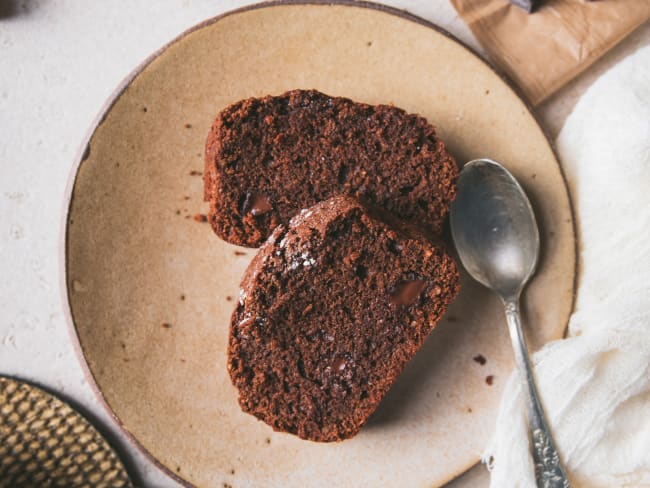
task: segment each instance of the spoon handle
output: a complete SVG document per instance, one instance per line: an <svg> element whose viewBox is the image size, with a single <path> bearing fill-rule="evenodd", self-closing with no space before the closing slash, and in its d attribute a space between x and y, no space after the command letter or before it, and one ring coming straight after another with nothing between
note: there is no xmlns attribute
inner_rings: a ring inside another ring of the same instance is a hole
<svg viewBox="0 0 650 488"><path fill-rule="evenodd" d="M519 307L519 297L504 299L505 311L510 335L514 350L514 354L522 385L522 389L526 398L529 426L532 433L533 455L537 484L539 488L569 488L569 481L560 461L559 456L546 421L535 384L526 344L522 328Z"/></svg>

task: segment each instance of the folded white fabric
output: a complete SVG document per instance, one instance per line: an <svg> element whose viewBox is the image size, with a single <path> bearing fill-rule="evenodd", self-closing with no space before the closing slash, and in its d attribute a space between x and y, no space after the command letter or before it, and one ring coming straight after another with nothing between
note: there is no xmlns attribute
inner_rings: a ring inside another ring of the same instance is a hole
<svg viewBox="0 0 650 488"><path fill-rule="evenodd" d="M558 151L571 189L577 215L580 245L580 272L576 309L570 320L568 338L550 343L533 356L536 379L549 422L573 487L650 487L650 47L645 47L624 60L596 81L581 99L568 119L557 140ZM491 468L491 488L529 488L535 485L528 430L518 379L513 374L508 382L501 402L495 434L483 457Z"/></svg>

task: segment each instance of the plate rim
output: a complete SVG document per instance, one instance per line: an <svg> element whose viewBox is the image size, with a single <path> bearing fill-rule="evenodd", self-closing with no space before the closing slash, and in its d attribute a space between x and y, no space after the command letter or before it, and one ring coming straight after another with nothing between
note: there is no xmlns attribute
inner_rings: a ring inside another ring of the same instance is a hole
<svg viewBox="0 0 650 488"><path fill-rule="evenodd" d="M75 355L80 364L84 375L101 408L107 413L119 433L123 435L127 442L156 467L183 487L196 488L194 484L182 478L159 460L132 434L113 410L106 399L90 367L76 327L70 301L70 291L68 285L68 232L72 200L79 169L90 153L90 141L120 97L131 84L146 68L169 48L189 35L230 16L260 9L287 6L342 6L373 10L410 21L436 31L462 47L498 76L524 105L528 113L542 133L554 157L567 195L572 224L574 273L571 304L563 334L565 338L569 320L575 309L579 269L579 248L576 216L573 200L563 167L560 161L555 145L549 136L548 130L543 126L523 92L505 73L493 65L480 53L463 41L435 23L413 14L406 10L366 0L266 0L230 10L204 20L183 31L142 60L121 80L104 102L88 128L76 153L68 175L64 193L58 240L59 290L66 326ZM448 483L481 462L480 460L467 466L461 471L453 474L444 484Z"/></svg>

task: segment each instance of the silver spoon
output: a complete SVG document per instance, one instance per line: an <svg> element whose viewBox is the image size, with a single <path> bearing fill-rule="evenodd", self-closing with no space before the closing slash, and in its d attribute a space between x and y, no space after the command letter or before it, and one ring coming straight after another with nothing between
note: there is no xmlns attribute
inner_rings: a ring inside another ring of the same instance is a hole
<svg viewBox="0 0 650 488"><path fill-rule="evenodd" d="M519 300L522 290L535 270L539 252L539 234L535 217L528 199L516 179L500 164L487 159L479 159L467 163L461 171L458 182L458 194L451 208L450 216L452 236L462 263L472 277L498 294L504 304L506 317L523 391L526 398L529 426L532 433L535 474L538 486L545 488L569 488L569 482L561 463L545 418L535 385L521 323Z"/></svg>

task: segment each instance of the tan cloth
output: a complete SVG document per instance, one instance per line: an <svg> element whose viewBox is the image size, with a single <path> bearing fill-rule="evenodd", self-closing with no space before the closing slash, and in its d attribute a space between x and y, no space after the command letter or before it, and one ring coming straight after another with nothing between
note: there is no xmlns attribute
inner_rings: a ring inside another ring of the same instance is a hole
<svg viewBox="0 0 650 488"><path fill-rule="evenodd" d="M531 103L537 105L582 71L636 28L650 19L650 0L600 0L589 2L585 0L544 0L536 11L530 14L504 0L450 0L495 63L501 69L518 85Z"/></svg>

